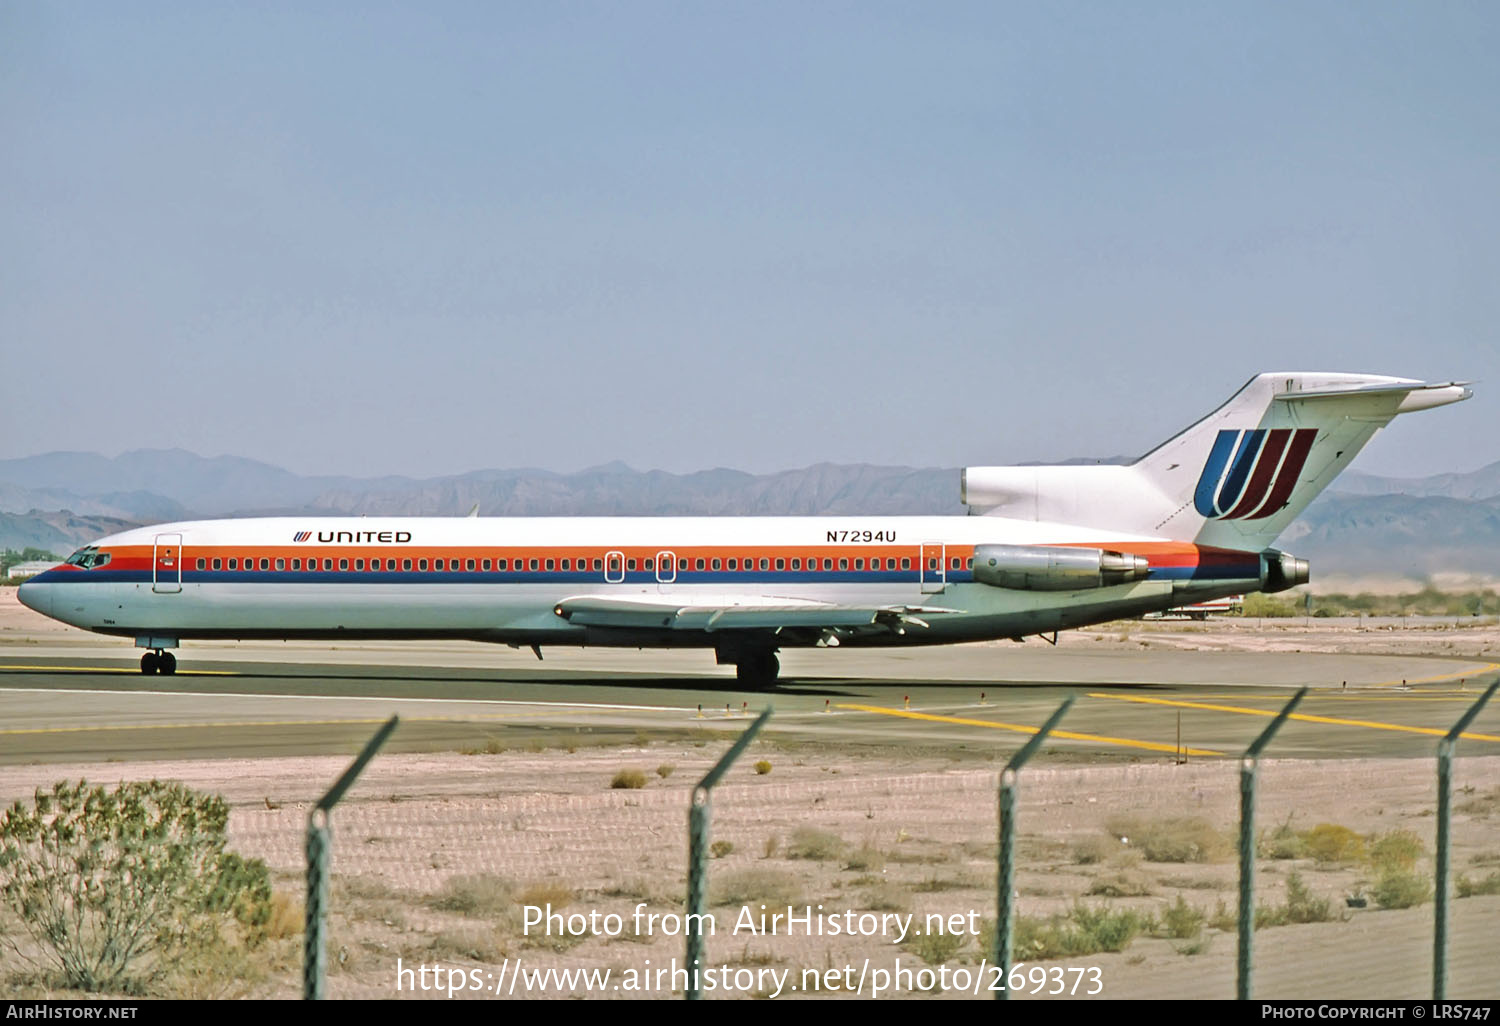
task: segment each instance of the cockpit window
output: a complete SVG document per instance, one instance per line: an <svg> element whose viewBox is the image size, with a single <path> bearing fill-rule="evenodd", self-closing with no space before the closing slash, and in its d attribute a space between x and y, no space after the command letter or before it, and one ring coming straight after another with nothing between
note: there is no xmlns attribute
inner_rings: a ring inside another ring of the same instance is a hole
<svg viewBox="0 0 1500 1026"><path fill-rule="evenodd" d="M76 550L64 563L87 569L101 567L109 563L111 559L111 554L106 552L102 553L94 545Z"/></svg>

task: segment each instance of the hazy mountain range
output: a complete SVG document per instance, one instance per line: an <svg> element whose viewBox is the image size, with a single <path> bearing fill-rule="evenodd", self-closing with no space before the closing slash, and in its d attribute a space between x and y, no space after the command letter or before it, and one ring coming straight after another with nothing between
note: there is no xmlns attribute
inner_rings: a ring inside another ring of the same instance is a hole
<svg viewBox="0 0 1500 1026"><path fill-rule="evenodd" d="M483 515L800 515L830 513L903 514L961 514L958 469L823 464L759 476L723 468L686 474L634 470L618 462L566 475L537 469L485 470L436 478L304 476L253 460L229 456L206 458L181 450L138 450L110 458L91 453L57 453L0 461L0 546L38 546L58 552L131 525L206 517L262 515L462 515L477 503ZM1400 576L1417 579L1448 572L1500 577L1500 461L1475 471L1403 480L1348 471L1289 528L1278 544L1312 560L1317 574Z"/></svg>

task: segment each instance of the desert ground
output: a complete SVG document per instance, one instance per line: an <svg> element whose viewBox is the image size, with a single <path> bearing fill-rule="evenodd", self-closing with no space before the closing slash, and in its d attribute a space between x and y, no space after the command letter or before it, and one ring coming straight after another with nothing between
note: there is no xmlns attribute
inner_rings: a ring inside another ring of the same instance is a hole
<svg viewBox="0 0 1500 1026"><path fill-rule="evenodd" d="M455 752L380 755L333 814L334 866L328 977L331 998L667 997L681 991L681 977L652 975L682 965L688 809L692 787L747 722L714 719L688 730L606 746L487 745ZM995 914L996 794L1001 763L1022 738L987 753L914 747L880 751L757 740L714 793L709 905L716 926L706 945L710 998L880 997L935 998L990 997L986 941ZM1240 799L1238 761L1143 756L1088 765L1044 756L1020 777L1017 954L1032 985L1102 998L1232 998L1234 991L1236 873L1233 843ZM1389 879L1430 880L1434 839L1435 765L1425 759L1264 760L1259 767L1257 898L1269 923L1255 933L1255 996L1272 998L1416 998L1431 995L1433 903L1425 893L1402 893ZM183 966L152 993L204 997L296 997L300 992L303 838L312 801L349 763L343 755L287 759L108 762L9 766L0 771L0 801L24 800L57 780L171 779L223 795L231 806L230 849L270 866L278 912L270 939L252 951L234 947ZM1491 660L1500 649L1495 622L1222 621L1121 623L1062 636L1066 648L1437 654ZM1453 873L1465 894L1500 886L1500 758L1476 742L1463 747L1455 780ZM1451 902L1449 997L1500 998L1493 938L1500 934L1500 894L1472 894ZM40 969L37 948L9 909L0 914L0 996L72 996ZM1133 936L1117 951L1035 959L1083 911L1110 910ZM94 645L95 641L32 616L0 589L0 647ZM790 908L795 919L771 935L745 926ZM608 978L534 979L543 970L608 970ZM529 929L528 906L578 918ZM1496 708L1475 725L1496 734Z"/></svg>

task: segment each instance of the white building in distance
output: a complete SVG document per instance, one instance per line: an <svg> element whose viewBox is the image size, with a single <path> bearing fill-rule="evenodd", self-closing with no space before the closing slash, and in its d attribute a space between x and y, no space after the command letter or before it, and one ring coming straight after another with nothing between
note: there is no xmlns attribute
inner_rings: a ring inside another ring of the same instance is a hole
<svg viewBox="0 0 1500 1026"><path fill-rule="evenodd" d="M20 578L33 576L53 567L59 564L60 560L41 560L20 563L10 567L7 573L8 578Z"/></svg>

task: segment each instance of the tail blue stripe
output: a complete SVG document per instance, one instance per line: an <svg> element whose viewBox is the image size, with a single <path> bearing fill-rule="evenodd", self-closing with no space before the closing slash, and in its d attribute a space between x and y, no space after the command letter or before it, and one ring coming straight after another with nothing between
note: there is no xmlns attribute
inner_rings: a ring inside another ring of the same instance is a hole
<svg viewBox="0 0 1500 1026"><path fill-rule="evenodd" d="M1246 432L1227 479L1218 497L1218 507L1221 512L1229 512L1237 502L1245 486L1251 470L1264 442L1266 431L1261 428Z"/></svg>
<svg viewBox="0 0 1500 1026"><path fill-rule="evenodd" d="M1215 489L1233 448L1242 432L1232 430L1220 430L1203 472L1198 483L1194 498L1194 505L1199 514L1205 517L1213 517L1218 515L1218 511L1214 506Z"/></svg>

